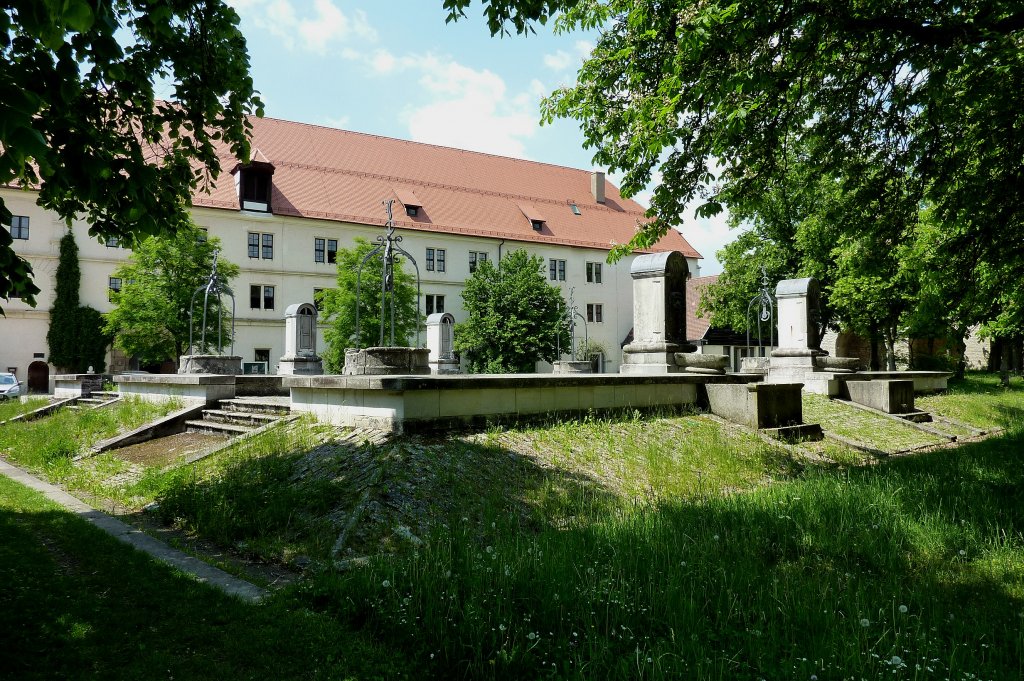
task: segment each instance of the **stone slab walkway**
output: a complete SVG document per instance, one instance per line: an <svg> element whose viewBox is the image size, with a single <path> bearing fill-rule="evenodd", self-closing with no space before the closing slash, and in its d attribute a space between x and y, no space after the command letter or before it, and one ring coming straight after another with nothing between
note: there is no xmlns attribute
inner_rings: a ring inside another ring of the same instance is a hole
<svg viewBox="0 0 1024 681"><path fill-rule="evenodd" d="M51 500L117 539L183 572L190 574L197 580L246 601L258 602L267 594L266 590L175 549L135 528L107 514L95 509L57 487L43 481L21 469L0 459L0 473L30 488L38 491Z"/></svg>

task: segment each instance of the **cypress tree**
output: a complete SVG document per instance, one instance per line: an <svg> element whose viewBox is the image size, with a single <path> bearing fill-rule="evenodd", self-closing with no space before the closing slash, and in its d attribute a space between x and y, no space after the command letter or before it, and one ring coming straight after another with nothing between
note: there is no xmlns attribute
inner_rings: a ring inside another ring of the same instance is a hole
<svg viewBox="0 0 1024 681"><path fill-rule="evenodd" d="M78 256L78 248L70 228L61 239L59 250L59 261L56 274L55 297L50 313L50 324L47 335L50 363L64 370L74 373L85 372L91 365L96 372L105 371L105 355L109 337L102 332L103 321L99 312L92 308L80 306L80 283L81 275Z"/></svg>

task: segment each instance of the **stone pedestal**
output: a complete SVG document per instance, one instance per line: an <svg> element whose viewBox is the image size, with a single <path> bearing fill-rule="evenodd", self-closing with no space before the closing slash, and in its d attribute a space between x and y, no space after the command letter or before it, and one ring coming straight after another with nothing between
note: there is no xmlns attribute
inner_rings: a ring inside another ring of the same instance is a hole
<svg viewBox="0 0 1024 681"><path fill-rule="evenodd" d="M429 358L429 350L425 348L397 347L372 347L360 350L350 349L346 350L343 375L349 376L370 375L422 375L431 373L428 362Z"/></svg>
<svg viewBox="0 0 1024 681"><path fill-rule="evenodd" d="M178 374L206 374L235 376L242 373L241 362L241 356L215 355L183 355L180 359Z"/></svg>
<svg viewBox="0 0 1024 681"><path fill-rule="evenodd" d="M89 397L93 391L102 391L103 376L93 373L83 374L64 374L55 376L54 398Z"/></svg>
<svg viewBox="0 0 1024 681"><path fill-rule="evenodd" d="M284 357L280 358L277 371L277 375L322 375L324 372L322 359L318 357L314 356L312 357Z"/></svg>
<svg viewBox="0 0 1024 681"><path fill-rule="evenodd" d="M846 381L843 385L843 392L854 402L890 414L904 414L916 411L915 407L914 384L913 380L868 380L866 381Z"/></svg>
<svg viewBox="0 0 1024 681"><path fill-rule="evenodd" d="M634 342L623 347L624 357L619 373L628 374L645 374L652 375L678 373L682 373L685 368L676 364L675 358L678 353L691 352L697 348L693 345L657 342Z"/></svg>

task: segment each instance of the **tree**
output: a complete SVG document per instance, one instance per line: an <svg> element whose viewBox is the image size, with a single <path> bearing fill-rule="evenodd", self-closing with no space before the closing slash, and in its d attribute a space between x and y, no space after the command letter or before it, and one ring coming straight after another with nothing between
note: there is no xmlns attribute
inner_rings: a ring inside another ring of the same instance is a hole
<svg viewBox="0 0 1024 681"><path fill-rule="evenodd" d="M322 354L327 373L340 373L345 364L345 349L357 346L361 348L385 345L390 341L390 306L382 327L381 308L383 260L377 256L368 260L362 270L361 276L357 277L360 266L376 245L357 237L354 248L337 250L337 288L322 291L320 298L323 317L328 326L325 331L326 351ZM396 343L408 345L417 328L418 318L417 290L414 277L406 271L400 259L396 258L396 268L393 276L395 300L394 314ZM356 330L357 278L359 287L359 321L358 340Z"/></svg>
<svg viewBox="0 0 1024 681"><path fill-rule="evenodd" d="M556 361L558 345L567 350L570 346L568 327L564 315L566 305L558 288L549 284L541 273L545 261L538 256L530 256L522 248L504 255L497 267L489 261L478 262L476 269L467 281L462 293L463 303L468 315L467 321L455 326L455 349L468 358L470 371L486 373L529 373L534 371L537 360Z"/></svg>
<svg viewBox="0 0 1024 681"><path fill-rule="evenodd" d="M6 0L0 8L0 184L39 188L38 203L70 223L77 215L89 221L89 235L133 245L148 236L169 233L185 219L191 194L216 179L220 171L219 144L244 161L250 154L247 113L262 115L262 103L254 93L245 41L238 28L238 14L221 0ZM31 266L13 252L10 236L0 229L0 298L22 298L33 304L38 287L31 282ZM168 83L173 91L166 102L155 99L155 83ZM0 223L10 224L10 212L0 199Z"/></svg>
<svg viewBox="0 0 1024 681"><path fill-rule="evenodd" d="M186 221L173 230L174 237L149 237L137 246L128 262L118 267L113 274L122 280L121 292L111 295L116 308L106 314L106 330L114 336L114 345L130 356L136 356L144 362L161 362L172 358L176 362L188 349L191 330L194 343L199 344L202 333L202 293L196 299L196 326L190 330L190 312L194 293L207 283L212 269L214 253L221 246L217 238L207 239L204 232ZM239 271L238 266L218 257L218 281L223 290ZM206 340L208 346L216 342L218 335L216 302L212 302L207 315ZM232 310L225 308L221 317L220 336L226 346L230 342ZM196 352L206 352L209 348L195 347Z"/></svg>
<svg viewBox="0 0 1024 681"><path fill-rule="evenodd" d="M103 319L99 312L89 306L81 306L79 293L81 276L78 257L78 248L73 234L69 229L62 238L59 247L59 260L56 276L56 289L54 302L50 312L50 323L47 334L50 362L55 365L72 373L83 373L91 367L95 371L101 373L106 369L105 357L111 338L103 329Z"/></svg>
<svg viewBox="0 0 1024 681"><path fill-rule="evenodd" d="M730 187L733 199L755 195L786 172L787 149L798 143L809 153L808 163L834 176L838 169L850 184L859 181L847 159L905 172L921 181L925 195L947 225L962 228L950 234L949 247L955 249L970 241L982 244L986 261L999 262L1024 235L1024 138L1016 132L1024 121L1019 95L1024 85L1024 11L1019 3L993 1L968 4L902 2L739 1L725 4L680 0L606 0L593 2L565 2L559 27L601 27L601 36L573 86L556 91L544 104L544 118L569 117L580 121L588 146L595 148L595 162L623 172L623 192L630 196L645 187L656 169L662 176L651 203L652 222L638 233L630 246L650 246L676 222L690 201L704 200L697 213L706 216L722 210L722 191ZM498 8L514 5L542 19L553 4L499 1Z"/></svg>

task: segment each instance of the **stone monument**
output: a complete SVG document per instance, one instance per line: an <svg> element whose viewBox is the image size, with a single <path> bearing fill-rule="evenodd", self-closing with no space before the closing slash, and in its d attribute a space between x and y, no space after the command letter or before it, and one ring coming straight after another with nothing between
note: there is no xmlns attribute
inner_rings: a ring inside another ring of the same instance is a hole
<svg viewBox="0 0 1024 681"><path fill-rule="evenodd" d="M834 375L854 373L860 364L858 358L832 358L820 346L820 290L816 279L808 278L783 280L778 283L775 294L778 312L778 347L771 352L766 379L769 383L803 382L807 391L835 394Z"/></svg>
<svg viewBox="0 0 1024 681"><path fill-rule="evenodd" d="M630 273L633 280L633 304L634 316L633 341L623 348L624 356L621 372L628 374L703 373L723 374L729 358L723 355L710 355L695 353L696 346L686 341L686 283L690 275L685 257L677 251L639 255L633 262Z"/></svg>
<svg viewBox="0 0 1024 681"><path fill-rule="evenodd" d="M309 303L289 305L285 313L285 354L280 358L277 373L281 375L323 375L323 362L317 354L317 336L316 332L318 313L314 305Z"/></svg>
<svg viewBox="0 0 1024 681"><path fill-rule="evenodd" d="M427 347L429 352L429 365L432 374L457 374L460 370L460 364L454 353L454 317L450 312L429 314L426 320Z"/></svg>

